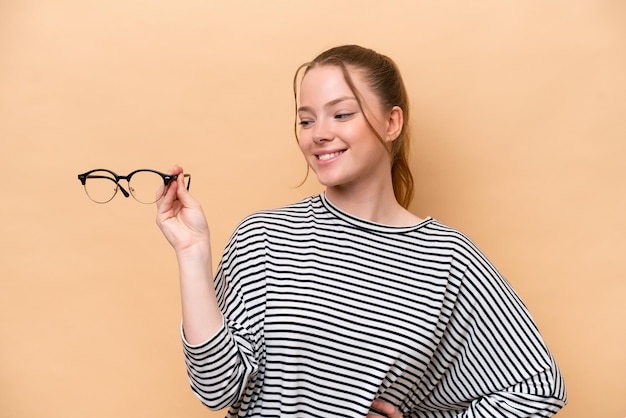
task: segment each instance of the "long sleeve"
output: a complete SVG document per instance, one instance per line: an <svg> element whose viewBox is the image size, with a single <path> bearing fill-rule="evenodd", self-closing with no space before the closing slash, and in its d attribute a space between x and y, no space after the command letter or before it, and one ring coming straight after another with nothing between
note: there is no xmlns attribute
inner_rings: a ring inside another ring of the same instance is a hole
<svg viewBox="0 0 626 418"><path fill-rule="evenodd" d="M469 409L460 416L464 418L495 417L550 417L557 413L566 403L566 395L563 381L557 366L554 363L550 369L533 376L526 380L501 391L492 393L472 402Z"/></svg>
<svg viewBox="0 0 626 418"><path fill-rule="evenodd" d="M233 405L240 397L247 381L256 371L256 365L251 347L244 338L240 338L227 327L223 326L217 334L203 344L194 346L187 343L183 337L185 356L190 384L193 391L203 404L215 411Z"/></svg>
<svg viewBox="0 0 626 418"><path fill-rule="evenodd" d="M251 380L255 377L258 370L259 337L255 332L261 329L260 325L251 323L255 309L246 298L248 285L255 282L255 260L262 259L262 253L250 247L244 254L239 253L238 246L242 236L241 229L237 229L228 242L216 273L215 284L218 300L224 319L223 327L207 342L194 346L187 343L182 334L185 358L191 388L201 402L211 409L217 410L236 405L242 397Z"/></svg>
<svg viewBox="0 0 626 418"><path fill-rule="evenodd" d="M439 347L432 360L422 387L426 392L422 403L414 410L415 416L442 417L474 418L515 417L548 417L553 415L566 404L566 391L561 373L543 340L528 310L508 283L480 251L465 237L460 234L460 244L453 253L452 268L461 279L461 288L457 295Z"/></svg>

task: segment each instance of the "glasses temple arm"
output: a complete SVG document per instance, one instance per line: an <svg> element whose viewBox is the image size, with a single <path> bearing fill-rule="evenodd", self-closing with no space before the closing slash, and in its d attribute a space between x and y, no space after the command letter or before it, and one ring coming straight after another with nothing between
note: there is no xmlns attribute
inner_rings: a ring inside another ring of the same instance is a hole
<svg viewBox="0 0 626 418"><path fill-rule="evenodd" d="M186 179L188 179L186 187L186 190L189 190L190 186L191 178L191 174L183 174L183 178ZM176 180L177 179L179 175L172 175L170 179L172 180ZM166 186L169 185L169 180L167 180L166 185Z"/></svg>

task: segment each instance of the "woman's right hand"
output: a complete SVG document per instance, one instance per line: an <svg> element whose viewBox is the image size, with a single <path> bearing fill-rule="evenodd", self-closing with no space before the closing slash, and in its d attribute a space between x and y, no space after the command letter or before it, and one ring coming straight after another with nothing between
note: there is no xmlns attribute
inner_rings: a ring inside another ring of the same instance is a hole
<svg viewBox="0 0 626 418"><path fill-rule="evenodd" d="M184 186L183 169L179 166L175 166L167 173L178 176L177 180L170 183L163 197L157 201L157 212L156 223L176 252L180 253L196 245L209 246L209 230L206 218L198 201L194 199Z"/></svg>
<svg viewBox="0 0 626 418"><path fill-rule="evenodd" d="M156 221L161 230L176 252L179 266L181 290L183 329L186 340L191 344L199 344L206 341L220 329L223 323L222 317L215 294L212 270L209 230L205 216L199 203L190 194L184 186L183 169L175 165L168 173L179 176L175 182L171 182L163 197L157 203L157 214Z"/></svg>

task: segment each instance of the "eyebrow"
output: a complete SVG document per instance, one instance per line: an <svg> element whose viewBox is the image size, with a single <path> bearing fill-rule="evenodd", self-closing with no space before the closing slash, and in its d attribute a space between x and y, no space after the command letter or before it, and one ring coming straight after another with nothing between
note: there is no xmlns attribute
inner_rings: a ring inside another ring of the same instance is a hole
<svg viewBox="0 0 626 418"><path fill-rule="evenodd" d="M344 96L336 99L332 100L324 105L325 108L331 107L335 105L344 101L352 100L356 101L356 98L353 96ZM306 106L302 106L297 109L297 112L306 111L312 111L311 107Z"/></svg>

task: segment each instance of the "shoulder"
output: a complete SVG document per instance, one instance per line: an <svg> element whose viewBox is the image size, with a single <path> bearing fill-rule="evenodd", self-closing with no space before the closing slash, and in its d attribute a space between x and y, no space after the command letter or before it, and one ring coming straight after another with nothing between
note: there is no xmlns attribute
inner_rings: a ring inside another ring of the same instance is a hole
<svg viewBox="0 0 626 418"><path fill-rule="evenodd" d="M319 195L315 195L287 205L271 209L265 209L254 212L242 219L236 228L235 233L245 233L251 231L257 231L261 228L266 229L271 229L277 227L297 227L308 219L312 219L319 215L323 210Z"/></svg>
<svg viewBox="0 0 626 418"><path fill-rule="evenodd" d="M469 236L460 230L433 219L425 224L419 231L421 239L428 243L429 246L439 248L446 251L460 267L473 269L479 266L483 267L488 266L492 267L490 262L486 256Z"/></svg>
<svg viewBox="0 0 626 418"><path fill-rule="evenodd" d="M461 251L469 249L476 250L476 246L470 238L463 232L453 227L447 225L435 219L431 218L424 222L422 227L418 231L422 239L434 243L438 243L451 249L455 249Z"/></svg>
<svg viewBox="0 0 626 418"><path fill-rule="evenodd" d="M505 277L493 263L467 235L456 229L436 221L431 223L429 232L445 243L450 251L451 263L455 270L461 274L465 298L471 301L466 307L472 306L471 309L478 309L485 312L498 310L506 305L511 312L523 312L519 315L525 318L527 314L525 306L511 285Z"/></svg>

